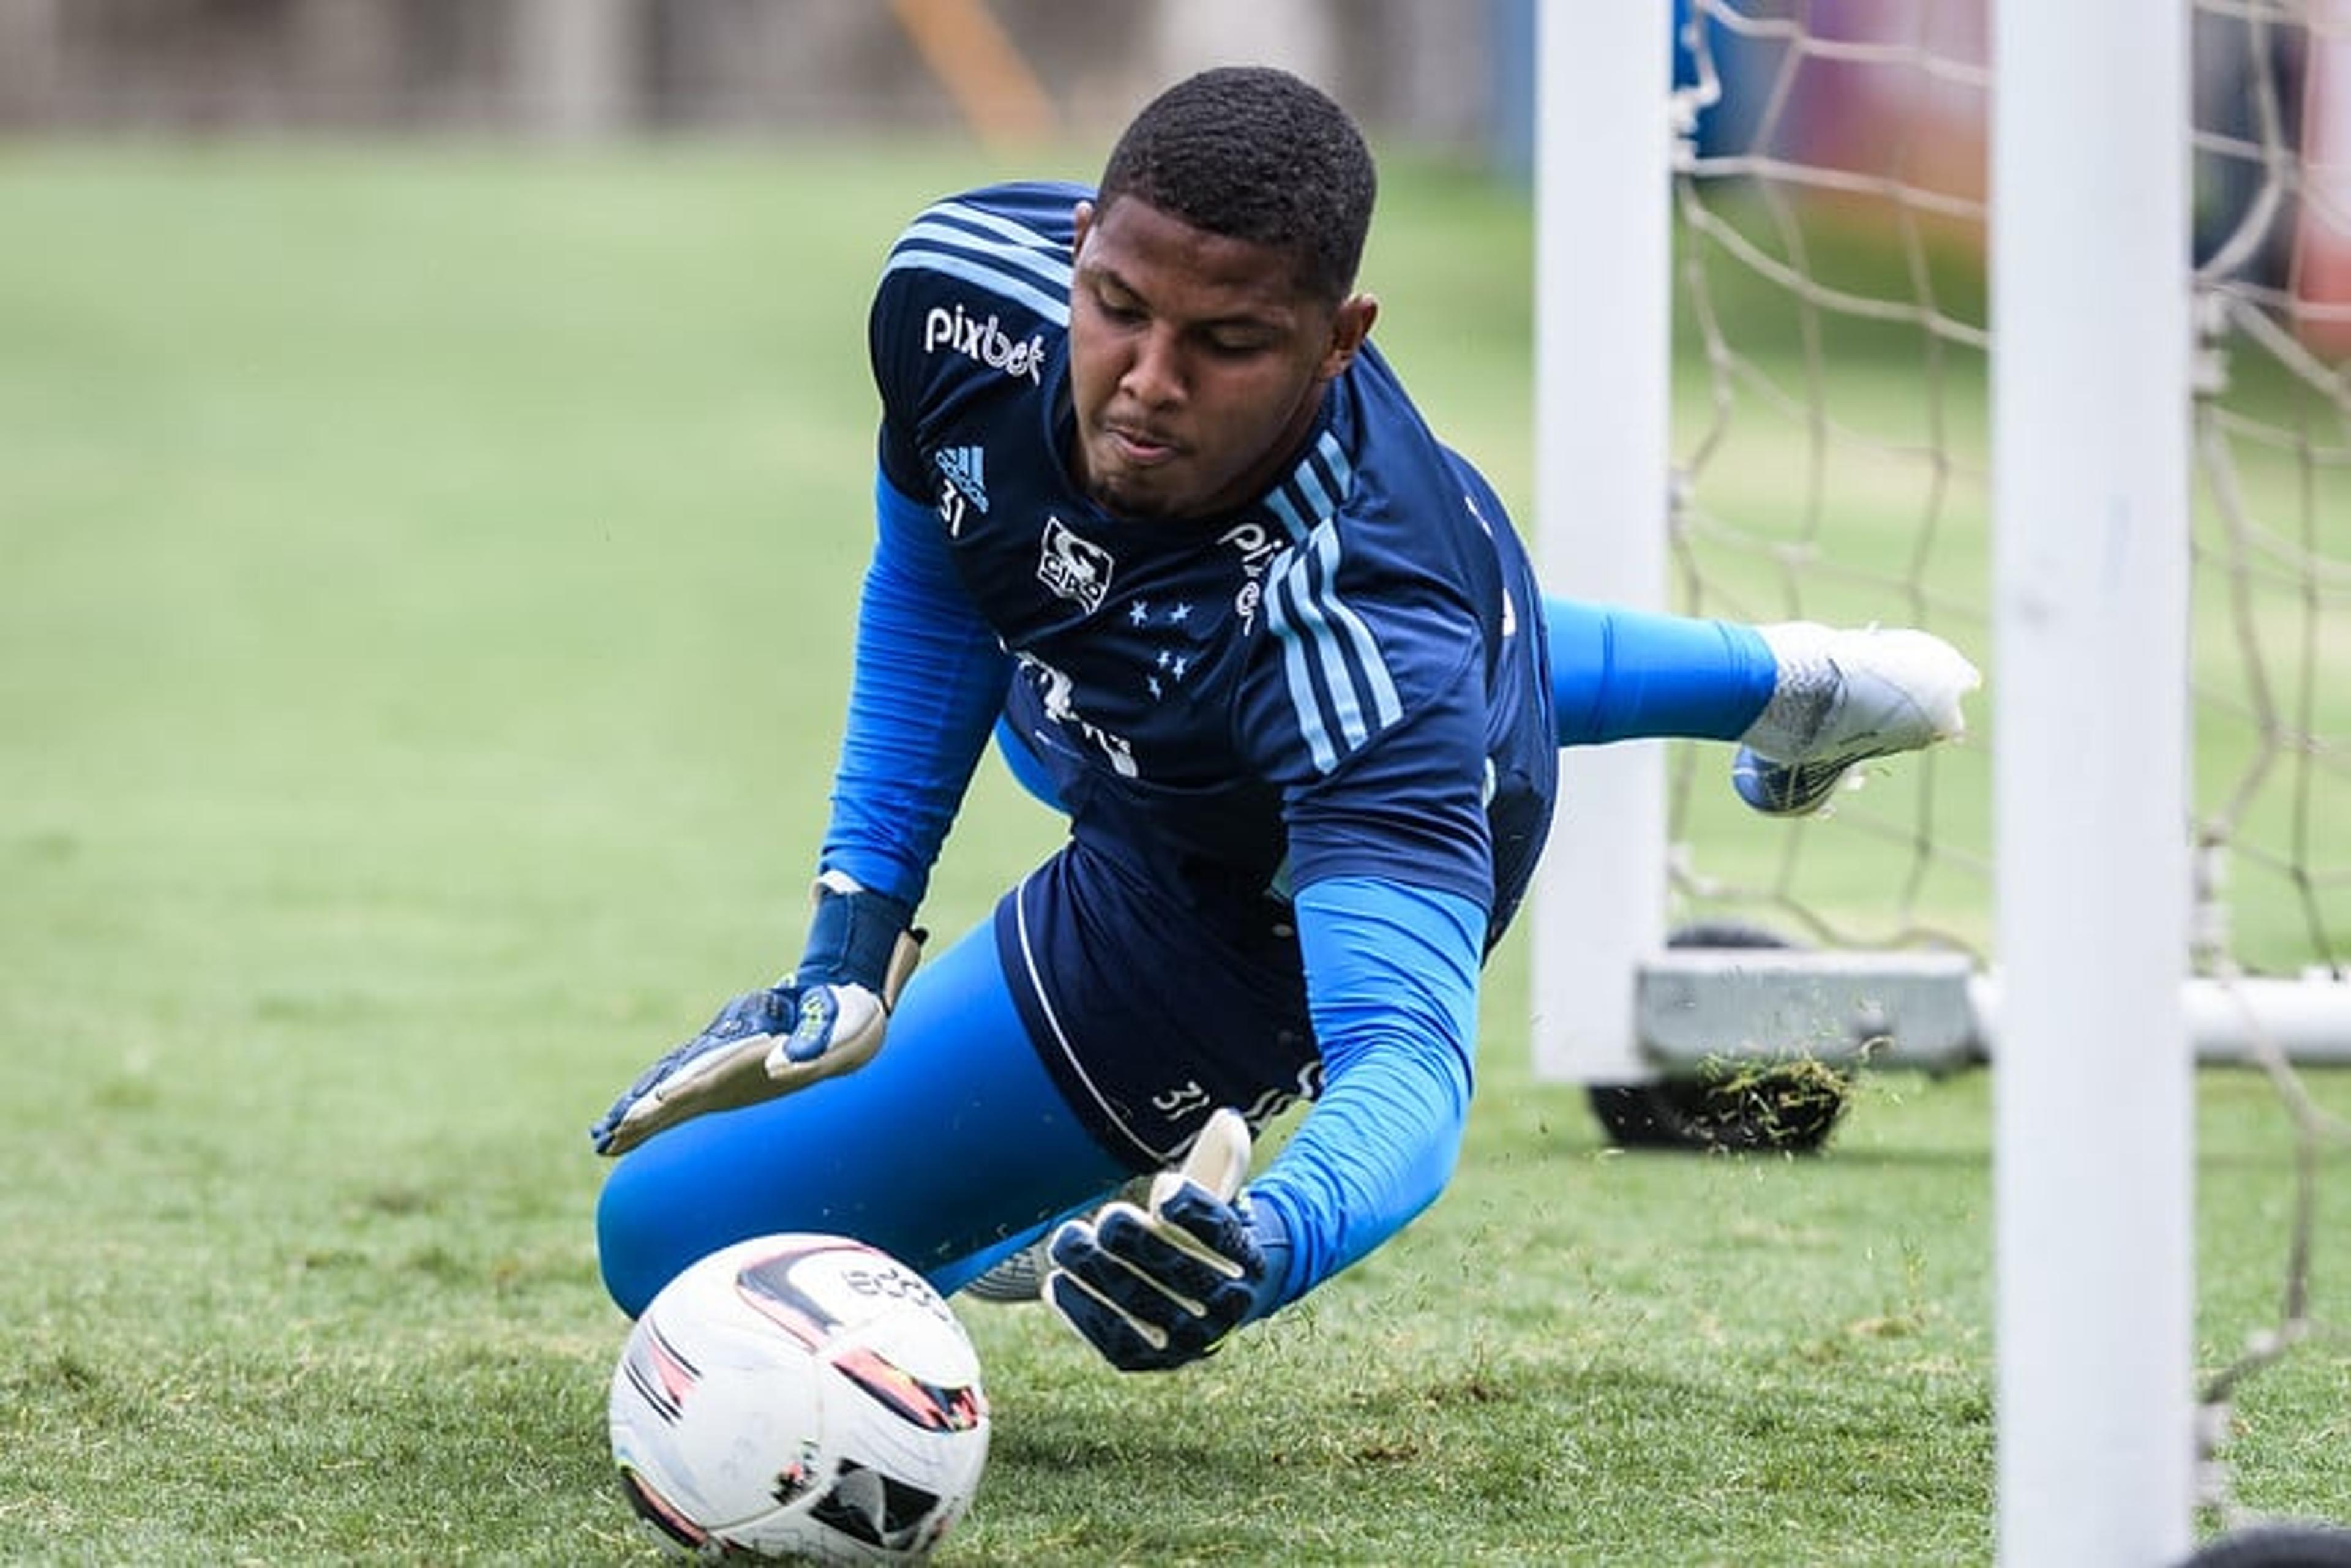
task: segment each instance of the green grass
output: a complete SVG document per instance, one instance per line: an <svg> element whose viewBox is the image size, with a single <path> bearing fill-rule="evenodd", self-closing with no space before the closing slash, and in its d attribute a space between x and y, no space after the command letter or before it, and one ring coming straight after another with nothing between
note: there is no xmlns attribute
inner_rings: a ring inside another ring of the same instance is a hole
<svg viewBox="0 0 2351 1568"><path fill-rule="evenodd" d="M607 1471L601 1402L623 1325L597 1287L589 1223L599 1173L580 1130L649 1055L795 950L840 712L849 589L862 559L872 407L861 363L864 289L896 223L925 196L992 172L953 152L804 147L544 157L461 150L0 149L0 1034L13 1103L0 1143L0 1559L99 1563L646 1562ZM1443 1203L1390 1249L1205 1367L1165 1380L1115 1377L1034 1312L968 1310L997 1408L997 1448L977 1511L946 1554L956 1563L1935 1563L1987 1559L1991 1500L1987 1079L1874 1079L1824 1159L1682 1159L1608 1152L1574 1091L1531 1081L1521 1002L1531 955L1516 941L1498 959L1465 1171ZM1399 160L1373 264L1386 340L1445 427L1518 499L1527 487L1525 214L1514 196ZM2205 1075L2199 1360L2215 1366L2274 1315L2291 1186L2285 1118L2255 1077ZM2262 1510L2351 1517L2351 1366L2337 1338L2255 1380L2239 1413L2239 1495ZM941 872L930 916L960 930L1056 833L991 770ZM2321 1249L2320 1317L2351 1322L2335 1252Z"/></svg>

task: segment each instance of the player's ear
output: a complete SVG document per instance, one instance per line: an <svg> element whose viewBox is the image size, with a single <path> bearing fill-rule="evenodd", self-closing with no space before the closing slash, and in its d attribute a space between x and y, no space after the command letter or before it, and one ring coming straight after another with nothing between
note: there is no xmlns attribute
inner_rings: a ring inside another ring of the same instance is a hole
<svg viewBox="0 0 2351 1568"><path fill-rule="evenodd" d="M1081 201L1076 204L1073 213L1073 235L1071 255L1073 265L1082 248L1096 217L1096 210L1092 202Z"/></svg>
<svg viewBox="0 0 2351 1568"><path fill-rule="evenodd" d="M1336 378L1353 363L1371 330L1378 312L1378 300L1372 295L1358 292L1342 302L1334 311L1326 351L1318 369L1318 376L1325 381Z"/></svg>

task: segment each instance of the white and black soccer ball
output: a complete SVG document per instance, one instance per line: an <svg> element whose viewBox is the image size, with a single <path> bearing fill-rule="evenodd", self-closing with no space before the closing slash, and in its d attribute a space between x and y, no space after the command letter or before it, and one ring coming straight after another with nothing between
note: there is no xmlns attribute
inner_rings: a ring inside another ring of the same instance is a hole
<svg viewBox="0 0 2351 1568"><path fill-rule="evenodd" d="M990 1428L977 1354L947 1304L917 1272L873 1248L837 1236L781 1233L734 1244L697 1261L663 1288L631 1329L608 1398L611 1444L623 1490L635 1511L673 1552L706 1561L796 1559L841 1563L907 1563L925 1557L969 1506L984 1470Z"/></svg>

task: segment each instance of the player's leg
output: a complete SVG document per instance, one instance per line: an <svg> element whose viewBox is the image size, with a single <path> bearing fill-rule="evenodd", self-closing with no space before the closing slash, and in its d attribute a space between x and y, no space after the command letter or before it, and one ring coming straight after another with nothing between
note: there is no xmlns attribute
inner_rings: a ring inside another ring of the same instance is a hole
<svg viewBox="0 0 2351 1568"><path fill-rule="evenodd" d="M1736 740L1761 716L1773 695L1778 667L1771 651L1758 630L1742 624L1584 603L1546 595L1543 607L1549 639L1553 703L1561 746L1593 745L1642 737Z"/></svg>
<svg viewBox="0 0 2351 1568"><path fill-rule="evenodd" d="M598 1239L603 1279L616 1303L633 1316L678 1270L717 1247L758 1234L799 1230L851 1235L921 1269L943 1291L956 1289L1038 1225L1116 1186L1128 1174L1076 1120L1038 1060L1008 991L991 931L984 923L916 974L900 1000L883 1049L864 1068L777 1101L688 1121L653 1138L615 1163L599 1201Z"/></svg>
<svg viewBox="0 0 2351 1568"><path fill-rule="evenodd" d="M1847 768L1865 759L1917 748L1962 732L1961 697L1980 683L1973 665L1941 639L1921 631L1876 628L1841 630L1804 622L1756 625L1634 610L1543 595L1541 608L1557 740L1562 747L1638 738L1687 738L1738 742L1732 777L1742 800L1767 814L1802 814L1823 803ZM1449 453L1455 473L1480 517L1505 518L1501 501L1472 464Z"/></svg>
<svg viewBox="0 0 2351 1568"><path fill-rule="evenodd" d="M1065 1221L1089 1215L1113 1196L1140 1204L1148 1189L1150 1177L1133 1177L1113 1194L1101 1194L957 1266L961 1278L943 1290L963 1289L967 1299L1010 1305L1041 1300L1050 1262L1048 1249L1050 1235Z"/></svg>
<svg viewBox="0 0 2351 1568"><path fill-rule="evenodd" d="M1824 804L1848 768L1870 758L1917 749L1962 732L1961 698L1980 682L1974 666L1942 639L1917 630L1873 627L1845 630L1801 622L1758 626L1585 604L1553 596L1543 602L1560 745L1588 745L1636 737L1681 737L1740 742L1733 764L1733 784L1747 804L1770 815L1797 815Z"/></svg>

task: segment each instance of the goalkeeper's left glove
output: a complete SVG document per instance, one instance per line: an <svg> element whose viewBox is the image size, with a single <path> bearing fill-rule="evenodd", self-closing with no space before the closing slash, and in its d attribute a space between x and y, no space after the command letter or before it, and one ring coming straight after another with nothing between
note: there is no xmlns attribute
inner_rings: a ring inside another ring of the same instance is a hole
<svg viewBox="0 0 2351 1568"><path fill-rule="evenodd" d="M925 932L911 926L912 909L904 901L864 889L841 873L829 872L818 880L809 938L799 966L775 986L733 998L695 1037L661 1057L622 1093L589 1132L597 1154L616 1156L664 1129L696 1115L776 1098L862 1065L880 1049L891 1010L918 960Z"/></svg>
<svg viewBox="0 0 2351 1568"><path fill-rule="evenodd" d="M1121 1200L1059 1228L1051 1239L1045 1295L1061 1317L1122 1371L1170 1370L1207 1355L1258 1311L1277 1282L1269 1252L1287 1253L1286 1237L1238 1191L1249 1166L1251 1135L1238 1113L1220 1108L1205 1125L1181 1170L1163 1173L1155 1179L1146 1207Z"/></svg>

